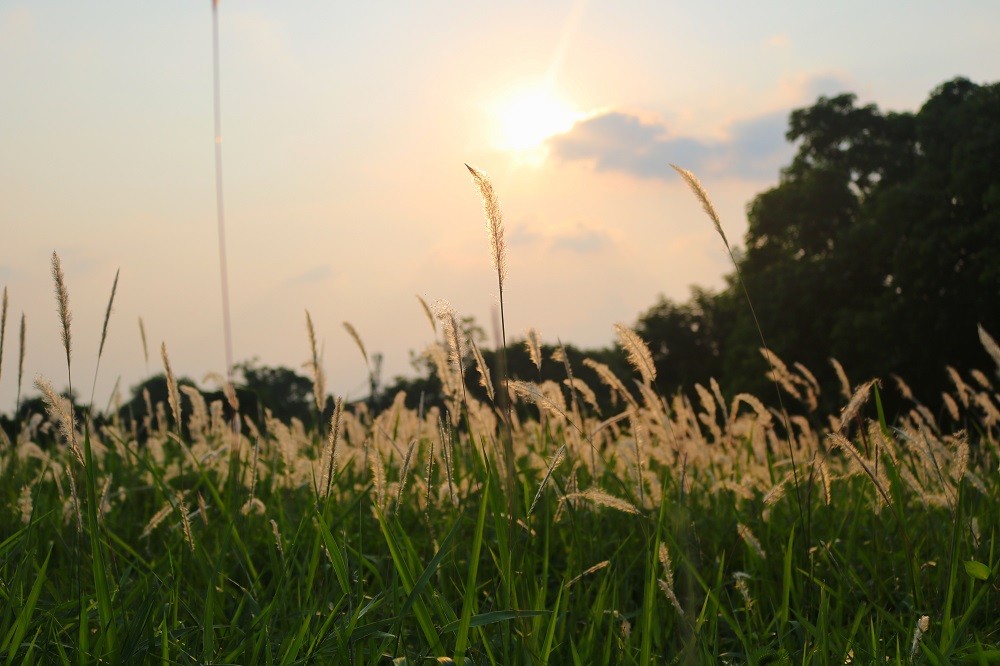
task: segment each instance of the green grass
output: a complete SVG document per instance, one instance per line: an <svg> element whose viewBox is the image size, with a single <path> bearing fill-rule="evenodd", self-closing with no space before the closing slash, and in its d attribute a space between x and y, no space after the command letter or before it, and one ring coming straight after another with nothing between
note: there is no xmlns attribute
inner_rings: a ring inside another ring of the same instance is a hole
<svg viewBox="0 0 1000 666"><path fill-rule="evenodd" d="M754 442L753 412L723 424L723 440L713 441L693 426L681 399L670 414L644 403L637 420L645 427L644 498L640 502L629 430L606 428L593 442L602 450L597 479L592 477L590 448L569 419L593 432L598 415L524 417L515 424L517 515L526 516L552 454L564 444L568 450L527 519L511 524L499 443L501 421L484 405L471 405L469 422L453 429L454 451L446 460L437 434L437 409L423 419L401 408L370 418L347 409L331 495L317 495L324 433L273 429L232 449L232 434L218 424L192 423L192 441L181 440L163 425L143 447L114 427L82 435L86 465L80 465L53 435L36 430L0 451L0 659L5 663L427 663L448 658L467 664L709 663L1000 663L998 516L997 425L971 420L967 473L960 473L962 438L901 418L893 429L875 420L865 437L881 437L879 465L892 502L878 511L875 484L844 454L819 437L797 443L805 525L793 492L766 504L765 495L789 473L784 441ZM601 506L572 493L597 487L637 507L636 514ZM661 542L669 552L680 615L659 584L667 578L658 555ZM405 490L397 495L402 451L410 440L418 442ZM79 533L65 470L77 470L83 529ZM828 504L818 467L808 461L822 456L831 480ZM910 658L917 621L926 614L931 624ZM144 537L144 528L164 505L169 515ZM375 454L384 457L385 480L371 472ZM760 552L741 536L738 523L759 540ZM430 479L426 477L432 442L435 456ZM259 466L251 482L255 446ZM251 485L261 505L249 503ZM447 459L455 488L448 489Z"/></svg>

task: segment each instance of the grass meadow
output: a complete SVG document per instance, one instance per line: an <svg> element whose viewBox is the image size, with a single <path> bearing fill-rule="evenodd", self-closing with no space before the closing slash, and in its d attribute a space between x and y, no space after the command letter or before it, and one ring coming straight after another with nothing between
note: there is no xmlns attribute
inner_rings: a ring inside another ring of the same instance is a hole
<svg viewBox="0 0 1000 666"><path fill-rule="evenodd" d="M818 384L810 371L767 352L778 393L759 397L713 383L662 396L657 390L647 345L626 325L614 329L636 373L620 378L596 361L586 361L617 400L613 413L599 412L593 391L560 352L546 358L528 336L533 360L565 368L564 382L533 383L485 366L480 349L462 336L453 311L427 309L436 338L427 351L445 390L443 404L410 410L401 396L381 414L338 401L332 418L317 425L230 415L233 407L176 384L165 346L161 352L171 396L138 424L112 414L99 421L38 380L49 411L23 418L0 444L0 656L3 663L252 664L897 664L1000 663L1000 555L995 548L1000 521L1000 399L996 387L1000 350L988 331L979 336L998 366L964 374L951 368L941 407L911 402L899 415L883 413L879 380L847 376L841 367L840 412L817 413ZM484 200L491 253L502 305L505 251L499 205L485 176L470 169ZM67 281L54 254L54 275L67 363L72 359ZM711 204L692 176L688 181L721 232ZM477 402L466 389L481 382L490 400ZM317 395L325 396L319 363L313 364Z"/></svg>

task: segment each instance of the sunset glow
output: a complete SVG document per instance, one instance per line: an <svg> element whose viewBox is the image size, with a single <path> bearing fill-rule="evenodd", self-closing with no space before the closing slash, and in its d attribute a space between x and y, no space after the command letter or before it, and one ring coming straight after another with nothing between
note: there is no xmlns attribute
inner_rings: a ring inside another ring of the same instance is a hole
<svg viewBox="0 0 1000 666"><path fill-rule="evenodd" d="M545 140L555 135L569 131L582 114L573 110L569 104L543 89L535 89L518 94L497 105L496 116L498 127L497 146L503 150L515 152L531 152L540 148Z"/></svg>

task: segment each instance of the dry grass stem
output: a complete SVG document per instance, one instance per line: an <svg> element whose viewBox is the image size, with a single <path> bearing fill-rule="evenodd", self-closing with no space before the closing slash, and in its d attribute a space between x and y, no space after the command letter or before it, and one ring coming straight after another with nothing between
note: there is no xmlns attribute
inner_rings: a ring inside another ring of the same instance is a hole
<svg viewBox="0 0 1000 666"><path fill-rule="evenodd" d="M590 567L569 581L566 586L567 589L571 587L585 577L597 572L609 566L610 562L608 559Z"/></svg>
<svg viewBox="0 0 1000 666"><path fill-rule="evenodd" d="M21 389L23 378L23 373L26 345L26 321L24 313L22 311L20 323L19 348L18 376L17 381L17 391L15 405L15 412L19 411Z"/></svg>
<svg viewBox="0 0 1000 666"><path fill-rule="evenodd" d="M566 449L565 443L559 448L548 466L545 474L541 482L527 514L529 516L533 513L534 509L542 495L545 487L556 467L564 460Z"/></svg>
<svg viewBox="0 0 1000 666"><path fill-rule="evenodd" d="M149 360L148 347L147 342L147 338L143 320L140 316L138 321L141 339L143 351L144 360L148 368Z"/></svg>
<svg viewBox="0 0 1000 666"><path fill-rule="evenodd" d="M110 296L108 302L103 322L98 354L95 369L91 397L91 405L93 404L93 400L100 363L107 337L108 327L115 297L120 273L120 268L116 272Z"/></svg>
<svg viewBox="0 0 1000 666"><path fill-rule="evenodd" d="M8 309L8 291L6 287L4 287L2 299L2 304L0 304L0 378L2 378L2 363L6 330L6 325Z"/></svg>

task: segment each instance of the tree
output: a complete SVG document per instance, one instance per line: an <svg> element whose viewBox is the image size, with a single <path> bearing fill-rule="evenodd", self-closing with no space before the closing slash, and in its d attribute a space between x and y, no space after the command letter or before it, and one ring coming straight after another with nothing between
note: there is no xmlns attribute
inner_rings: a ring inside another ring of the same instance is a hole
<svg viewBox="0 0 1000 666"><path fill-rule="evenodd" d="M996 332L1000 326L1000 84L978 85L960 77L937 88L917 113L883 113L875 105L857 106L854 94L819 98L815 105L791 113L787 139L797 143L797 152L775 187L758 195L748 206L749 226L739 266L770 348L789 363L799 361L826 380L828 396L837 394L827 358L834 355L857 381L895 373L905 378L924 401L936 397L945 383L945 364L961 369L990 366L976 338L976 323ZM697 291L687 304L659 303L640 318L639 327L653 349L684 350L659 359L668 382L700 381L710 372L731 390L767 391L759 335L732 274L727 288L713 297Z"/></svg>

